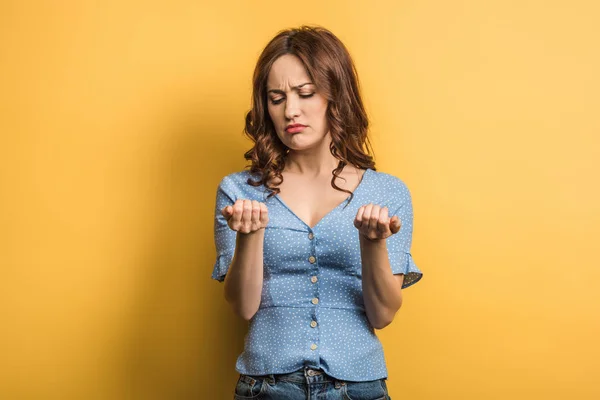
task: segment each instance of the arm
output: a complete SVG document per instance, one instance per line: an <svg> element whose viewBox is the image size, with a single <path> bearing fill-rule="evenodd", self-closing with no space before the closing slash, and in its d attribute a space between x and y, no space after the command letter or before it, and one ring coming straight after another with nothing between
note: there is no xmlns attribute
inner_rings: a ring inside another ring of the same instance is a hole
<svg viewBox="0 0 600 400"><path fill-rule="evenodd" d="M213 279L224 282L224 295L226 300L231 306L234 312L245 320L250 320L259 308L262 293L263 275L263 248L265 229L268 222L268 211L265 204L240 198L236 181L227 176L221 180L217 190L214 217L214 231L215 245L217 254L212 275Z"/></svg>
<svg viewBox="0 0 600 400"><path fill-rule="evenodd" d="M230 304L236 314L246 320L250 320L259 308L261 299L263 280L263 255L264 229L261 229L247 234L238 232L236 238L235 254L224 280L224 292L226 301Z"/></svg>
<svg viewBox="0 0 600 400"><path fill-rule="evenodd" d="M388 251L385 239L379 240L370 240L360 234L360 243L362 266L362 281L363 297L365 305L367 317L372 326L377 329L382 329L391 323L396 313L400 308L402 304L402 293L401 289L404 276L403 274L393 275L388 258Z"/></svg>
<svg viewBox="0 0 600 400"><path fill-rule="evenodd" d="M359 231L363 283L363 297L367 316L373 327L381 329L391 323L396 313L402 305L402 288L410 286L419 280L422 274L411 259L410 250L412 241L413 221L413 212L411 195L406 185L398 179L392 182L394 189L391 204L393 211L392 217L388 218L388 206L381 207L371 203L360 208L355 219L355 225Z"/></svg>

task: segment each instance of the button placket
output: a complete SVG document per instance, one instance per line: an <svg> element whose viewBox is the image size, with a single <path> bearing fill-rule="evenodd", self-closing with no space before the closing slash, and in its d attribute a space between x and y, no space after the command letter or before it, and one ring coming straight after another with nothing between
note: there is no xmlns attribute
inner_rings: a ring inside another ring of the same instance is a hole
<svg viewBox="0 0 600 400"><path fill-rule="evenodd" d="M315 242L313 241L311 245L312 254L308 257L308 261L312 264L315 264L317 261L315 247ZM318 347L317 342L319 341L317 336L314 341L310 346L310 350L315 351ZM315 328L319 325L316 320L316 316L314 316L310 323L311 328ZM314 305L318 305L319 301L318 297L316 295L310 302ZM318 280L317 274L310 277L312 284L315 284ZM309 232L308 236L309 240L313 240L315 236L313 232ZM317 293L318 287L315 287L315 293ZM315 333L318 336L318 332Z"/></svg>
<svg viewBox="0 0 600 400"><path fill-rule="evenodd" d="M315 264L317 260L315 256L311 254L308 258L308 260L311 264ZM318 277L314 274L311 278L311 282L315 284L318 280ZM319 297L314 297L311 301L314 305L318 304L319 299L317 298ZM314 234L310 231L308 236L311 241L314 237ZM314 246L314 242L312 246L311 246L313 254L315 251ZM316 287L315 290L317 290Z"/></svg>

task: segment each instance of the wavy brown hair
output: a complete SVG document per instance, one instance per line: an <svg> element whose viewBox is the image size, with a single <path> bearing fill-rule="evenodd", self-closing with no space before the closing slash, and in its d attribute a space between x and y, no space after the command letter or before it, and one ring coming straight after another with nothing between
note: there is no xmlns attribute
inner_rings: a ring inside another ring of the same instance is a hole
<svg viewBox="0 0 600 400"><path fill-rule="evenodd" d="M291 54L299 58L317 89L328 101L326 116L330 130L331 139L330 150L332 155L339 160L338 166L332 172L331 184L334 189L350 193L350 202L354 193L339 187L334 183L346 164L351 164L360 169L369 168L375 170L372 147L367 134L369 122L360 94L358 77L355 66L346 47L333 33L323 27L302 25L298 28L282 30L270 41L260 55L253 74L252 107L246 115L244 132L254 143L253 147L244 154L246 160L251 160L251 165L247 166L251 173L258 173L262 178L258 181L253 181L249 178L247 183L253 186L265 185L271 192L267 198L281 192L278 187L283 181L282 171L289 148L283 144L277 135L268 111L267 81L270 70L275 60L282 55Z"/></svg>

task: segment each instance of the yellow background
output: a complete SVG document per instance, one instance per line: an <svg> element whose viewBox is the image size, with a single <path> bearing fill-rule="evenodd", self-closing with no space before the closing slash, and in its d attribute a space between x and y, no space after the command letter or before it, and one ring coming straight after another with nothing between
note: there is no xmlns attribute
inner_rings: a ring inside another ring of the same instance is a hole
<svg viewBox="0 0 600 400"><path fill-rule="evenodd" d="M600 399L600 256L600 100L600 7L596 1L501 0L352 2L347 1L247 2L151 1L12 1L0 3L0 161L2 247L0 253L0 396L4 399L76 399L97 400L230 399L236 382L235 361L243 345L246 323L235 317L223 298L223 286L210 278L215 257L212 230L216 185L224 175L243 169L250 142L242 136L243 118L250 105L251 74L260 51L278 30L306 23L326 26L347 45L357 65L371 126L378 169L402 178L412 191L415 219L412 253L425 278L404 292L404 305L392 325L378 332L387 354L390 393L393 399Z"/></svg>

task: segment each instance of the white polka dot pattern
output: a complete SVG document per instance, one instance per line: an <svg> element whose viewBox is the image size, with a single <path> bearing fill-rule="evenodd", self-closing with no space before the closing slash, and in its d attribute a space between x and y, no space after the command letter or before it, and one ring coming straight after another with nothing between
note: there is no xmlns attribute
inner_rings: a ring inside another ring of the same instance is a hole
<svg viewBox="0 0 600 400"><path fill-rule="evenodd" d="M220 211L227 205L232 205L239 198L265 202L269 211L269 222L265 230L263 254L264 270L260 308L250 321L243 352L237 358L236 369L239 373L253 375L279 374L293 372L305 366L322 369L329 375L342 380L363 381L387 378L387 370L382 346L366 316L361 285L362 274L358 231L352 224L359 208L368 203L388 206L389 216L398 215L402 223L400 231L386 239L390 264L393 274L404 274L403 290L417 282L424 276L414 262L410 253L413 227L413 210L410 192L403 181L390 174L367 169L349 204L349 198L327 214L312 228L305 223L277 196L266 199L268 192L264 186L252 187L246 183L248 177L258 180L246 170L225 176L217 188L214 227L217 255L212 274L213 279L223 281L233 257L237 233L230 229Z"/></svg>

